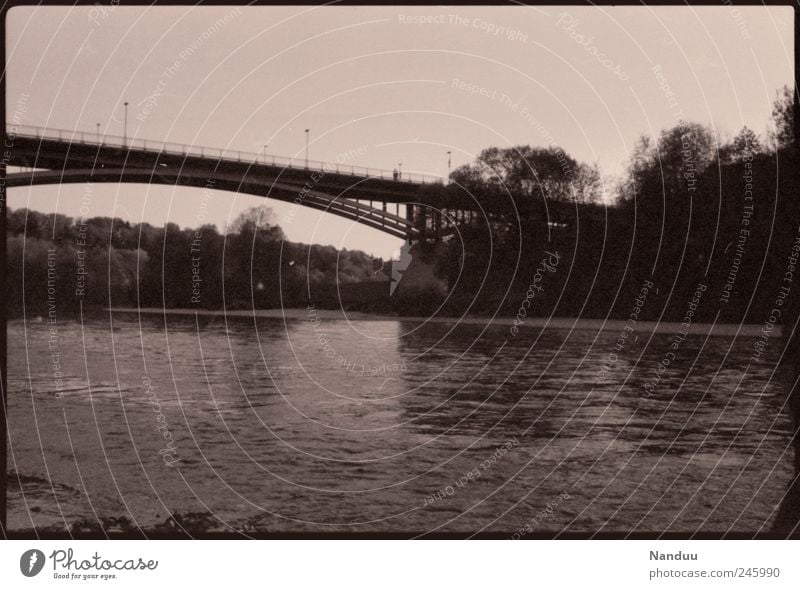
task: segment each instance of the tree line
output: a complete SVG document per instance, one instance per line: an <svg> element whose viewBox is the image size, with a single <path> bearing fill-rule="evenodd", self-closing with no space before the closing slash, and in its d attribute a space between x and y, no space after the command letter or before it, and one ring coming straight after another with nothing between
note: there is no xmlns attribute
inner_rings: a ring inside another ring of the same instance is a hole
<svg viewBox="0 0 800 589"><path fill-rule="evenodd" d="M7 305L12 315L45 313L53 294L59 313L107 307L150 307L216 309L240 309L306 306L310 302L321 308L338 306L340 294L357 290L354 285L363 285L368 290L387 283L389 268L387 263L357 250L338 250L332 246L308 245L289 242L281 228L274 224L270 209L253 208L244 212L221 234L214 225L183 229L172 222L160 227L108 217L73 218L60 214L46 214L26 209L9 210L7 216Z"/></svg>
<svg viewBox="0 0 800 589"><path fill-rule="evenodd" d="M447 186L427 186L420 198L424 210L442 207L445 217L458 217L458 209L481 210L475 221L458 227L458 235L445 239L446 248L428 248L428 256L451 286L447 300L428 293L426 307L436 308L443 303L445 313L516 314L544 251L558 251L564 263L529 311L542 316L627 317L643 282L650 280L656 285L641 318L681 321L699 283L708 289L698 317L703 320L763 322L784 276L800 218L794 139L794 93L785 86L773 104L773 127L764 141L746 126L731 141L721 141L713 129L697 123L681 121L655 138L643 135L634 147L623 178L613 181L602 178L597 168L578 162L558 147L520 147L483 149L474 162L455 169ZM418 229L430 232L430 220L420 214ZM614 194L613 207L601 204L603 194Z"/></svg>

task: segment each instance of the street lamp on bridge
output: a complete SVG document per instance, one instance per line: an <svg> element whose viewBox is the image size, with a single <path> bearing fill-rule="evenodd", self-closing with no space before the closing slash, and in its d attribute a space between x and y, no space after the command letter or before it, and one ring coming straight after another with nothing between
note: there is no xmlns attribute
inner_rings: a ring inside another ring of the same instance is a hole
<svg viewBox="0 0 800 589"><path fill-rule="evenodd" d="M309 167L308 160L309 138L309 133L310 129L306 128L308 129L305 129L306 140L305 161L305 167L307 168Z"/></svg>
<svg viewBox="0 0 800 589"><path fill-rule="evenodd" d="M398 163L398 179L402 179L402 163Z"/></svg>
<svg viewBox="0 0 800 589"><path fill-rule="evenodd" d="M267 161L267 152L268 144L264 144L264 162L266 165Z"/></svg>
<svg viewBox="0 0 800 589"><path fill-rule="evenodd" d="M127 100L124 104L125 113L124 120L124 131L123 142L125 147L127 147L127 130L128 108L128 104Z"/></svg>
<svg viewBox="0 0 800 589"><path fill-rule="evenodd" d="M450 183L451 167L451 151L447 151L448 159L448 184Z"/></svg>
<svg viewBox="0 0 800 589"><path fill-rule="evenodd" d="M96 123L96 127L97 139L98 145L100 142L100 123Z"/></svg>

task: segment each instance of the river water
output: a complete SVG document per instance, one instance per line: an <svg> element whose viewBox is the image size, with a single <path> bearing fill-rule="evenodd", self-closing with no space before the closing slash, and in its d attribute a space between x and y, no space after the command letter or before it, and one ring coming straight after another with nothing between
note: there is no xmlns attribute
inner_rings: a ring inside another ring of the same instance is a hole
<svg viewBox="0 0 800 589"><path fill-rule="evenodd" d="M768 531L792 473L789 418L783 408L785 395L773 370L778 350L768 347L759 362L751 363L753 337L688 335L667 367L658 373L675 334L639 332L615 352L619 329L522 329L514 336L508 326L387 320L335 320L302 310L289 318L116 314L82 321L12 321L9 325L9 528L61 530L99 523L157 531L171 517L196 530L246 532L518 532L623 532Z"/></svg>

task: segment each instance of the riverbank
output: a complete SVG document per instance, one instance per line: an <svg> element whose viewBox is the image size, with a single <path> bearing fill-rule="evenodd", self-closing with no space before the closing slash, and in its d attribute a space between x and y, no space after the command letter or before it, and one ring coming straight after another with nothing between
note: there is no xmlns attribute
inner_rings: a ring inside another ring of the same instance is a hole
<svg viewBox="0 0 800 589"><path fill-rule="evenodd" d="M376 321L399 321L415 323L456 323L470 325L481 325L512 326L516 320L512 317L494 317L468 316L463 318L451 317L417 317L382 315L359 312L344 312L340 310L315 309L313 314L321 320ZM309 309L296 308L288 309L225 310L140 308L114 308L103 309L107 312L141 314L243 317L270 318L290 320L309 320ZM628 323L624 320L576 318L526 318L520 328L539 328L598 331L602 330L621 331ZM689 326L688 333L695 335L755 337L761 334L762 326L751 324L717 324L697 323ZM648 333L677 333L682 325L677 322L640 321L636 323L637 331ZM781 334L781 327L776 325L770 335L778 338Z"/></svg>

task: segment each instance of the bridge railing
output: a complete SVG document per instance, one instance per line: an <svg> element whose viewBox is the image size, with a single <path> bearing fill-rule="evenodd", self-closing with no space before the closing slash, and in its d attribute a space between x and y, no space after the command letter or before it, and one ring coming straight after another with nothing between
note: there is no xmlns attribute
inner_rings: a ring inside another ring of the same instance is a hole
<svg viewBox="0 0 800 589"><path fill-rule="evenodd" d="M293 158L236 150L207 147L131 137L127 138L95 132L46 128L24 125L14 125L7 128L6 132L8 136L18 136L108 147L116 147L167 155L210 157L217 158L225 161L250 163L254 165L264 165L279 166L284 168L331 172L365 178L394 179L392 171L366 167L310 160L306 163L305 158ZM443 183L443 179L437 176L403 172L397 182L424 184Z"/></svg>

